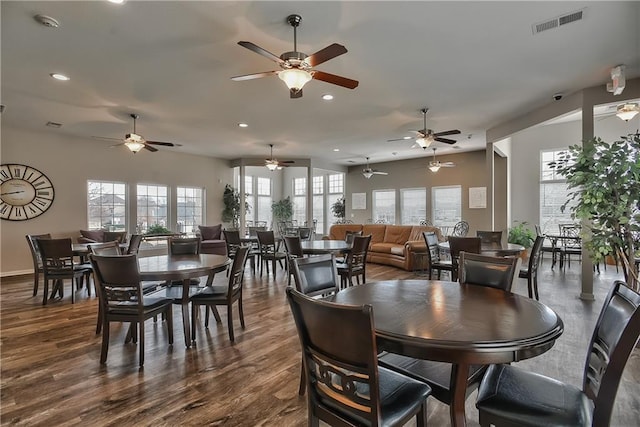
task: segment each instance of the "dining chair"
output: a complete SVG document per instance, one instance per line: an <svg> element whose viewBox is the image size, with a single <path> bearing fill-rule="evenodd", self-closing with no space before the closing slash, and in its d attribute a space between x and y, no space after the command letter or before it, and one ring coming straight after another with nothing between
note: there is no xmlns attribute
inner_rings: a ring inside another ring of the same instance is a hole
<svg viewBox="0 0 640 427"><path fill-rule="evenodd" d="M290 286L292 273L291 263L293 259L305 257L302 246L301 242L302 238L299 236L283 236L283 240L287 257L287 265L286 263L288 280L287 285Z"/></svg>
<svg viewBox="0 0 640 427"><path fill-rule="evenodd" d="M515 276L519 269L521 261L520 257L496 257L473 253L469 253L462 251L459 256L459 283L464 284L477 285L495 288L510 292L512 288Z"/></svg>
<svg viewBox="0 0 640 427"><path fill-rule="evenodd" d="M452 281L458 281L458 261L460 252L464 251L464 252L480 254L481 250L481 239L478 237L463 237L449 236L448 240L451 259L453 267L452 276Z"/></svg>
<svg viewBox="0 0 640 427"><path fill-rule="evenodd" d="M191 325L192 330L191 335L194 342L196 337L196 322L199 306L206 306L205 324L205 328L208 328L209 318L209 308L211 308L217 321L220 322L215 306L220 305L226 305L227 311L228 334L231 342L235 342L233 326L233 303L238 301L238 312L242 329L245 329L245 325L242 301L242 286L244 269L250 248L247 246L240 246L236 250L229 276L228 283L226 286L206 286L190 297L191 306L191 316L192 320Z"/></svg>
<svg viewBox="0 0 640 427"><path fill-rule="evenodd" d="M187 238L170 236L168 240L168 253L170 256L175 255L199 255L201 250L201 245L202 239L200 236ZM190 278L190 285L193 287L197 287L200 283L200 278ZM175 280L169 283L169 286L182 286L182 281L178 280Z"/></svg>
<svg viewBox="0 0 640 427"><path fill-rule="evenodd" d="M130 237L128 247L126 251L126 254L138 254L140 246L142 241L143 235L139 234L132 234Z"/></svg>
<svg viewBox="0 0 640 427"><path fill-rule="evenodd" d="M451 233L451 236L458 237L466 237L468 233L469 229L469 225L468 222L464 221L460 221L455 224Z"/></svg>
<svg viewBox="0 0 640 427"><path fill-rule="evenodd" d="M481 426L497 425L526 426L555 425L592 426L609 426L616 395L624 368L640 337L640 295L626 286L624 282L616 281L605 300L588 347L581 388L545 376L508 365L494 365L488 368L479 388L476 406L479 412L479 421Z"/></svg>
<svg viewBox="0 0 640 427"><path fill-rule="evenodd" d="M371 235L365 236L354 236L352 248L347 255L345 262L338 264L338 273L341 279L341 288L345 288L348 286L353 286L353 280L354 276L358 285L366 283L366 273L367 255L371 239ZM360 279L362 276L362 282Z"/></svg>
<svg viewBox="0 0 640 427"><path fill-rule="evenodd" d="M432 392L428 385L378 365L376 337L373 321L373 308L369 305L357 306L336 304L311 298L288 286L285 292L293 315L302 349L307 390L308 425L317 426L321 420L332 426L353 426L357 425L380 426L402 426L415 417L417 427L427 426L427 399Z"/></svg>
<svg viewBox="0 0 640 427"><path fill-rule="evenodd" d="M303 240L308 241L312 239L312 228L308 227L298 227L297 229L297 233L299 237Z"/></svg>
<svg viewBox="0 0 640 427"><path fill-rule="evenodd" d="M445 260L441 258L438 246L438 238L435 232L427 231L422 232L423 238L427 247L427 254L428 277L430 281L432 278L432 271L437 270L437 279L440 280L442 271L446 271L452 274L453 270L453 264L451 260Z"/></svg>
<svg viewBox="0 0 640 427"><path fill-rule="evenodd" d="M267 276L269 273L269 264L272 264L274 279L276 275L276 262L280 263L282 269L283 267L282 262L286 260L287 256L285 252L280 252L277 247L274 234L272 230L268 231L256 231L257 235L260 253L260 276L262 278L263 268L266 264Z"/></svg>
<svg viewBox="0 0 640 427"><path fill-rule="evenodd" d="M40 274L44 274L44 270L43 266L42 259L38 245L38 239L51 239L51 234L48 233L44 234L28 234L25 236L31 253L34 271L33 286L33 296L36 296L38 291Z"/></svg>
<svg viewBox="0 0 640 427"><path fill-rule="evenodd" d="M575 224L559 224L561 240L560 255L560 265L562 269L567 264L570 268L571 255L576 255L581 256L582 252L580 235L581 227Z"/></svg>
<svg viewBox="0 0 640 427"><path fill-rule="evenodd" d="M477 231L475 235L481 239L481 246L488 248L495 248L497 252L502 246L502 237L503 231Z"/></svg>
<svg viewBox="0 0 640 427"><path fill-rule="evenodd" d="M244 245L240 237L240 230L226 230L226 229L222 231L224 238L226 246L227 255L230 259L234 259L237 253L237 249ZM255 274L255 259L259 254L259 250L249 245L250 249L246 257L250 260L251 269ZM229 275L230 271L228 268L227 272L227 276Z"/></svg>
<svg viewBox="0 0 640 427"><path fill-rule="evenodd" d="M528 294L529 298L534 298L539 301L537 273L541 261L543 244L545 237L541 235L538 235L535 240L530 253L528 263L520 269L518 277L527 279Z"/></svg>
<svg viewBox="0 0 640 427"><path fill-rule="evenodd" d="M44 286L43 305L47 305L48 297L49 281L53 279L54 283L52 290L52 296L57 292L62 299L63 295L64 279L71 279L71 291L72 303L75 303L75 294L74 281L79 289L85 281L87 289L90 296L90 276L92 272L92 267L85 264L78 264L74 261L74 257L72 247L72 242L70 238L62 238L60 239L38 239L37 242L43 264L44 280Z"/></svg>
<svg viewBox="0 0 640 427"><path fill-rule="evenodd" d="M294 279L296 290L310 297L331 295L339 292L339 284L335 256L332 254L325 254L304 258L294 258L291 262L291 268ZM299 390L298 395L304 395L306 386L304 366L301 366L301 372Z"/></svg>
<svg viewBox="0 0 640 427"><path fill-rule="evenodd" d="M95 274L97 284L100 289L97 293L101 307L102 327L102 341L100 363L105 365L107 358L111 322L122 322L131 323L130 331L133 343L140 341L139 358L139 366L144 367L144 347L145 339L144 324L147 319L162 314L166 321L169 345L173 345L173 337L172 300L168 298L145 296L142 290L136 254L116 256L91 254L90 258Z"/></svg>
<svg viewBox="0 0 640 427"><path fill-rule="evenodd" d="M122 231L116 232L105 231L104 233L103 242L117 241L119 243L126 243L127 233L126 231Z"/></svg>

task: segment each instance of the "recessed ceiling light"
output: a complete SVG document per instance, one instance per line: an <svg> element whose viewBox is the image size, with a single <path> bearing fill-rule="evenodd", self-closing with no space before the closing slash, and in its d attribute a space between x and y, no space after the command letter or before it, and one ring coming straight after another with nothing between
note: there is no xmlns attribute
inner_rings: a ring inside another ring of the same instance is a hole
<svg viewBox="0 0 640 427"><path fill-rule="evenodd" d="M116 4L123 4L124 2L124 0L107 0L110 2Z"/></svg>
<svg viewBox="0 0 640 427"><path fill-rule="evenodd" d="M50 76L55 79L57 80L64 81L68 81L71 79L67 76L59 73L51 73Z"/></svg>
<svg viewBox="0 0 640 427"><path fill-rule="evenodd" d="M338 152L341 150L338 148L334 148L333 150L334 152Z"/></svg>
<svg viewBox="0 0 640 427"><path fill-rule="evenodd" d="M238 123L238 127L245 128L249 127L248 126L248 124L246 123Z"/></svg>
<svg viewBox="0 0 640 427"><path fill-rule="evenodd" d="M324 94L323 96L322 94L322 99L325 100L330 101L328 100L333 100L334 98L334 96L330 94Z"/></svg>
<svg viewBox="0 0 640 427"><path fill-rule="evenodd" d="M405 140L412 139L412 137L410 136L406 136L402 138Z"/></svg>

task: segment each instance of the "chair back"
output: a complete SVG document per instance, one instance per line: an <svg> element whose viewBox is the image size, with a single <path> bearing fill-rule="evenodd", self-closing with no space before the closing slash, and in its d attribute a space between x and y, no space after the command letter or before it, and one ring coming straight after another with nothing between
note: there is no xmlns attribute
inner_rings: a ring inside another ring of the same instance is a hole
<svg viewBox="0 0 640 427"><path fill-rule="evenodd" d="M249 236L256 236L258 231L266 231L266 225L264 226L249 226L248 229Z"/></svg>
<svg viewBox="0 0 640 427"><path fill-rule="evenodd" d="M200 254L201 242L201 237L186 238L174 237L170 237L168 244L169 255L196 255Z"/></svg>
<svg viewBox="0 0 640 427"><path fill-rule="evenodd" d="M118 232L113 232L105 231L104 233L103 242L117 241L119 243L125 243L126 241L127 233L126 231Z"/></svg>
<svg viewBox="0 0 640 427"><path fill-rule="evenodd" d="M308 227L298 227L298 236L303 240L311 240L312 236L312 228Z"/></svg>
<svg viewBox="0 0 640 427"><path fill-rule="evenodd" d="M309 395L309 411L336 414L349 420L349 425L380 425L380 402L376 339L373 327L373 308L369 305L359 306L335 304L311 298L288 286L286 292L300 340L303 354L303 362Z"/></svg>
<svg viewBox="0 0 640 427"><path fill-rule="evenodd" d="M250 247L248 246L239 246L236 250L235 255L233 259L233 263L229 272L228 295L230 299L233 294L241 292L244 274L244 270Z"/></svg>
<svg viewBox="0 0 640 427"><path fill-rule="evenodd" d="M436 262L440 260L439 254L438 243L438 238L435 232L431 231L422 231L423 238L427 247L429 259L428 261L430 265L432 262Z"/></svg>
<svg viewBox="0 0 640 427"><path fill-rule="evenodd" d="M128 247L126 251L126 254L138 254L139 250L143 237L143 235L139 234L132 234L130 237Z"/></svg>
<svg viewBox="0 0 640 427"><path fill-rule="evenodd" d="M43 264L41 255L39 247L38 239L51 239L51 235L50 233L36 235L34 234L28 234L25 236L30 250L35 271L43 269Z"/></svg>
<svg viewBox="0 0 640 427"><path fill-rule="evenodd" d="M537 270L539 266L541 259L542 247L545 239L545 235L537 235L536 240L535 240L530 253L528 265L528 274L533 276L537 274Z"/></svg>
<svg viewBox="0 0 640 427"><path fill-rule="evenodd" d="M624 368L640 336L640 295L626 286L623 281L616 281L605 300L588 348L583 379L583 390L588 397L594 401L593 426L609 425L616 394Z"/></svg>
<svg viewBox="0 0 640 427"><path fill-rule="evenodd" d="M115 256L109 255L96 255L92 254L90 257L91 262L99 290L98 294L101 299L101 304L105 314L110 310L127 309L137 309L143 312L143 295L138 268L137 256L134 254Z"/></svg>
<svg viewBox="0 0 640 427"><path fill-rule="evenodd" d="M499 248L502 244L502 237L503 231L477 231L477 237L480 237L481 241L481 245L486 246Z"/></svg>
<svg viewBox="0 0 640 427"><path fill-rule="evenodd" d="M542 231L541 226L539 224L535 224L534 227L535 227L535 231L537 236L540 236L544 234Z"/></svg>
<svg viewBox="0 0 640 427"><path fill-rule="evenodd" d="M461 284L466 284L477 285L501 289L505 291L511 291L515 275L519 269L520 257L495 257L463 252L460 253L459 264L459 278Z"/></svg>
<svg viewBox="0 0 640 427"><path fill-rule="evenodd" d="M345 234L345 242L348 244L352 245L354 240L354 237L357 236L362 236L362 230L358 231L346 231Z"/></svg>
<svg viewBox="0 0 640 427"><path fill-rule="evenodd" d="M366 264L366 260L370 242L372 237L370 234L366 236L354 236L353 244L351 250L348 254L346 261L350 269L364 268Z"/></svg>
<svg viewBox="0 0 640 427"><path fill-rule="evenodd" d="M448 240L449 242L449 247L451 256L454 260L458 258L461 251L472 253L479 254L481 250L481 239L478 237L461 237L449 236Z"/></svg>
<svg viewBox="0 0 640 427"><path fill-rule="evenodd" d="M73 257L72 242L71 238L62 238L60 239L38 239L37 243L39 248L44 270L46 270L49 274L72 275L74 270L73 263Z"/></svg>
<svg viewBox="0 0 640 427"><path fill-rule="evenodd" d="M334 254L324 254L322 255L292 259L290 263L296 288L300 292L309 296L324 295L338 292L339 286L336 260Z"/></svg>
<svg viewBox="0 0 640 427"><path fill-rule="evenodd" d="M285 245L285 249L287 253L290 257L297 258L304 257L304 254L301 243L302 239L300 236L283 236L283 240Z"/></svg>
<svg viewBox="0 0 640 427"><path fill-rule="evenodd" d="M275 238L274 233L271 229L271 231L256 231L261 253L264 252L275 253Z"/></svg>
<svg viewBox="0 0 640 427"><path fill-rule="evenodd" d="M109 242L94 244L89 244L88 247L91 254L96 255L105 255L118 256L122 254L118 241L109 241Z"/></svg>
<svg viewBox="0 0 640 427"><path fill-rule="evenodd" d="M455 224L452 231L451 236L460 237L466 237L468 233L469 229L469 224L465 221L459 221L459 222Z"/></svg>
<svg viewBox="0 0 640 427"><path fill-rule="evenodd" d="M223 234L226 246L227 254L230 257L235 257L236 251L242 244L240 236L240 232L237 230L227 230L223 230Z"/></svg>

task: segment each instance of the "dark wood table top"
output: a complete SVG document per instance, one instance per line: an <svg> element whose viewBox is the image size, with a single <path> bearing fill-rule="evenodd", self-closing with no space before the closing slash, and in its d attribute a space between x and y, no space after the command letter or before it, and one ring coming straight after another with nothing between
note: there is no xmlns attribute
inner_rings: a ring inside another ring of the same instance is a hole
<svg viewBox="0 0 640 427"><path fill-rule="evenodd" d="M521 245L512 243L500 244L500 246L488 244L481 244L481 253L489 253L498 252L505 255L517 255L524 251L525 251L525 247ZM439 248L445 251L449 251L450 249L448 240L446 241L437 243Z"/></svg>
<svg viewBox="0 0 640 427"><path fill-rule="evenodd" d="M345 252L350 251L352 246L343 240L313 240L311 241L302 241L301 244L304 253L311 254L321 254L326 253Z"/></svg>

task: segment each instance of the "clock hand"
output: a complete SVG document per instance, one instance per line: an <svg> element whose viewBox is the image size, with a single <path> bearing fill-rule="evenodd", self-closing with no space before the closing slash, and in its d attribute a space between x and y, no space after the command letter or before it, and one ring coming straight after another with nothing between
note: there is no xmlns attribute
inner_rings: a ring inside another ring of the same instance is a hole
<svg viewBox="0 0 640 427"><path fill-rule="evenodd" d="M14 194L23 193L26 191L22 190L21 191L17 191L1 193L0 195L7 195Z"/></svg>

